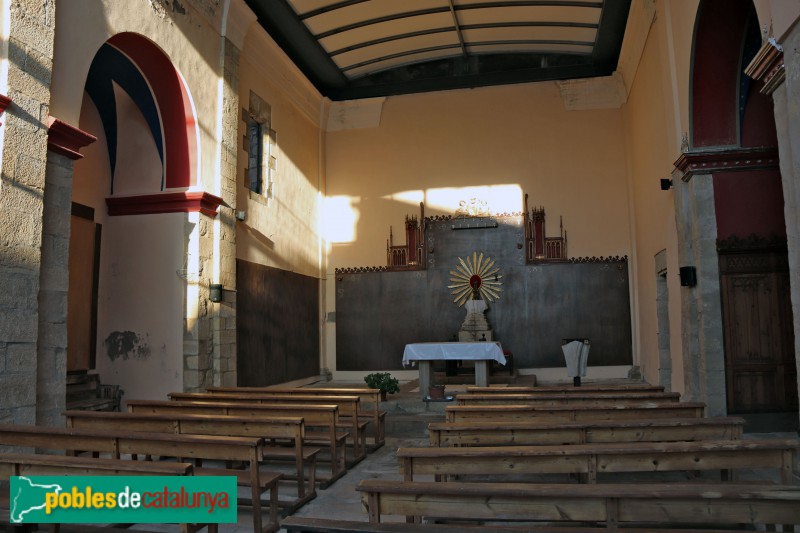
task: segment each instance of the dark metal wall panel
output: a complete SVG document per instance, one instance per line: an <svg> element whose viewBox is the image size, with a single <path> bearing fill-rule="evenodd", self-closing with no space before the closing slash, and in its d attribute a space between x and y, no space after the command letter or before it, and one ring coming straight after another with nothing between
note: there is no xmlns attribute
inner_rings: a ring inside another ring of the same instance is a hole
<svg viewBox="0 0 800 533"><path fill-rule="evenodd" d="M314 278L237 259L237 364L238 386L264 386L303 378L319 374L319 280Z"/></svg>
<svg viewBox="0 0 800 533"><path fill-rule="evenodd" d="M589 338L592 345L589 358L590 366L632 364L628 270L626 261L525 264L524 251L516 246L523 240L522 225L514 222L515 217L502 217L513 220L496 228L453 230L449 220L429 222L426 232L427 270L406 272L366 272L337 274L337 369L342 370L400 370L403 349L406 343L451 340L461 327L466 311L455 304L448 288L450 273L460 256L464 258L476 251L492 258L501 269L503 289L500 299L490 304L486 316L497 340L514 353L516 367L564 367L561 338Z"/></svg>

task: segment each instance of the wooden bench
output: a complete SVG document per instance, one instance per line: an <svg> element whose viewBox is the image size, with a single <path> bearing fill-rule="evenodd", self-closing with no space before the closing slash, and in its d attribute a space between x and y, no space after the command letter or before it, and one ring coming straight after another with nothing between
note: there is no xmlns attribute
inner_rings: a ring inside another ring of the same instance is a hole
<svg viewBox="0 0 800 533"><path fill-rule="evenodd" d="M565 526L533 526L527 525L523 528L511 525L505 526L494 524L487 526L473 525L462 523L456 525L450 524L427 524L401 523L395 522L377 523L295 516L285 517L281 525L289 533L447 533L608 533L608 528ZM631 528L625 527L624 533L741 533L742 529L728 530L715 529L711 531L707 529L700 530L694 529L675 529Z"/></svg>
<svg viewBox="0 0 800 533"><path fill-rule="evenodd" d="M757 439L758 440L674 442L645 442L598 444L579 444L564 446L515 446L444 448L420 447L398 448L397 455L406 481L414 481L414 476L431 475L444 480L462 475L490 476L493 481L498 476L537 474L578 474L589 483L597 483L598 474L607 473L656 472L720 470L722 481L733 480L737 469L745 468L774 469L779 472L781 484L790 485L794 482L792 470L797 449L800 444L797 440L783 439Z"/></svg>
<svg viewBox="0 0 800 533"><path fill-rule="evenodd" d="M313 387L208 387L208 393L238 393L304 395L329 396L358 396L361 401L359 416L372 421L373 441L369 449L373 451L385 444L385 419L387 412L380 410L381 396L380 389L363 388ZM371 406L365 409L365 405Z"/></svg>
<svg viewBox="0 0 800 533"><path fill-rule="evenodd" d="M338 407L334 405L313 405L309 406L278 404L257 404L214 402L196 402L145 400L127 400L128 412L144 414L196 414L253 417L292 416L303 418L305 427L304 445L328 447L331 457L331 474L327 476L320 475L317 470L317 479L324 488L346 474L345 449L344 443L349 433L338 428ZM281 459L266 453L266 458Z"/></svg>
<svg viewBox="0 0 800 533"><path fill-rule="evenodd" d="M466 388L466 393L500 393L504 394L511 393L536 394L585 394L589 393L598 394L609 394L613 395L617 394L647 392L664 392L664 387L659 385L652 385L645 383L619 384L606 384L598 383L596 384L585 384L579 387L575 387L571 385L514 386L496 386L482 387L470 385Z"/></svg>
<svg viewBox="0 0 800 533"><path fill-rule="evenodd" d="M63 413L68 428L87 429L103 429L119 431L135 431L226 436L255 437L263 438L267 442L279 440L292 442L292 447L268 446L263 447L262 456L273 457L280 455L290 456L294 458L297 474L297 499L291 502L280 501L279 505L292 511L298 508L315 497L316 459L319 449L303 445L304 427L303 418L251 417L181 414L148 414L93 412L87 411L67 411ZM305 479L309 479L307 491Z"/></svg>
<svg viewBox="0 0 800 533"><path fill-rule="evenodd" d="M703 418L705 404L701 403L680 402L678 403L651 403L634 406L596 405L588 406L560 406L540 407L525 405L449 406L445 408L447 422L455 422L485 420L523 420L541 422L562 422L610 420L627 420L651 418Z"/></svg>
<svg viewBox="0 0 800 533"><path fill-rule="evenodd" d="M348 428L353 450L353 458L349 465L350 467L364 459L366 455L366 428L369 422L360 422L359 417L360 398L355 396L273 395L269 394L235 393L193 393L176 392L168 394L171 400L189 402L208 402L269 404L274 405L283 404L295 406L338 405L338 424ZM344 425L345 416L349 424Z"/></svg>
<svg viewBox="0 0 800 533"><path fill-rule="evenodd" d="M260 438L195 435L179 435L162 433L136 432L121 433L115 430L85 430L36 426L12 425L0 425L0 445L35 448L58 451L108 453L114 460L126 455L141 455L167 457L177 457L181 463L185 459L202 459L222 461L241 461L248 465L247 470L219 468L194 468L194 475L227 475L236 476L239 484L250 487L252 499L254 531L271 533L278 530L278 483L282 474L258 470L258 466L263 454L264 440ZM263 526L261 494L266 491L270 492L269 523Z"/></svg>
<svg viewBox="0 0 800 533"><path fill-rule="evenodd" d="M745 420L737 417L714 417L710 418L657 419L618 421L578 422L550 423L492 421L484 422L429 423L428 430L431 446L482 446L571 444L625 442L650 442L716 440L736 440L741 438Z"/></svg>
<svg viewBox="0 0 800 533"><path fill-rule="evenodd" d="M419 521L424 517L436 519L496 521L500 520L562 522L591 522L604 523L607 531L625 531L620 526L657 523L666 526L697 524L711 524L717 526L800 524L800 487L778 485L715 484L609 484L605 485L490 483L457 483L411 482L368 479L361 481L357 487L372 523L379 523L385 515L407 516Z"/></svg>
<svg viewBox="0 0 800 533"><path fill-rule="evenodd" d="M122 393L118 385L101 385L99 375L82 370L68 372L66 382L66 404L68 409L75 410L79 409L109 411L119 411L121 397Z"/></svg>
<svg viewBox="0 0 800 533"><path fill-rule="evenodd" d="M0 453L0 480L8 482L11 476L56 476L69 475L92 476L188 476L193 475L193 466L188 463L154 463L137 462L117 459L73 457L60 455ZM7 486L0 497L3 503L0 509L0 523L11 524L8 488ZM218 532L218 524L182 524L182 531L193 532L208 526L208 532ZM59 529L55 523L55 530Z"/></svg>
<svg viewBox="0 0 800 533"><path fill-rule="evenodd" d="M500 405L507 404L544 406L567 405L605 405L609 404L620 405L639 405L645 403L676 403L680 401L680 393L642 393L637 392L624 394L606 395L590 394L503 394L497 393L485 394L469 393L456 395L456 405Z"/></svg>

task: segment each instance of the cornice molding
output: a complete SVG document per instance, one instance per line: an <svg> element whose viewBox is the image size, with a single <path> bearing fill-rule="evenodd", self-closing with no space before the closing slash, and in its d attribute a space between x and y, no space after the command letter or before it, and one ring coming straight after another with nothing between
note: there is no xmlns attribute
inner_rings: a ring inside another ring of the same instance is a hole
<svg viewBox="0 0 800 533"><path fill-rule="evenodd" d="M203 191L185 191L121 197L110 197L106 198L109 216L118 216L183 212L198 212L213 218L217 216L219 206L224 204L223 199L219 197Z"/></svg>
<svg viewBox="0 0 800 533"><path fill-rule="evenodd" d="M627 100L627 92L623 78L619 72L615 71L612 75L600 77L569 80L556 82L562 97L566 109L570 111L575 110L616 109L622 106Z"/></svg>
<svg viewBox="0 0 800 533"><path fill-rule="evenodd" d="M356 129L377 128L380 124L382 109L387 97L379 97L366 99L331 102L328 112L328 117L326 131L330 132Z"/></svg>
<svg viewBox="0 0 800 533"><path fill-rule="evenodd" d="M696 174L709 174L722 171L753 170L769 168L778 168L779 163L778 148L738 148L722 150L691 151L682 153L673 165L679 171L681 180L687 183Z"/></svg>
<svg viewBox="0 0 800 533"><path fill-rule="evenodd" d="M323 97L313 85L268 34L263 28L259 27L248 33L248 40L253 39L252 45L243 50L240 62L247 61L253 69L272 84L286 100L295 106L311 123L320 128L324 128L326 124L321 124L321 109L323 105Z"/></svg>
<svg viewBox="0 0 800 533"><path fill-rule="evenodd" d="M785 81L785 70L783 49L773 39L769 39L762 46L756 55L744 71L744 73L755 80L761 80L765 83L760 92L766 95L770 95Z"/></svg>
<svg viewBox="0 0 800 533"><path fill-rule="evenodd" d="M617 72L621 74L626 90L626 95L631 90L645 45L656 16L656 9L654 0L633 0L631 4L617 68Z"/></svg>
<svg viewBox="0 0 800 533"><path fill-rule="evenodd" d="M48 119L48 150L61 154L73 160L81 159L84 156L78 152L79 149L96 141L96 137L54 117L50 116Z"/></svg>
<svg viewBox="0 0 800 533"><path fill-rule="evenodd" d="M0 94L0 115L2 115L5 111L12 101L10 97ZM1 125L3 123L1 122L0 122Z"/></svg>
<svg viewBox="0 0 800 533"><path fill-rule="evenodd" d="M220 35L231 41L239 50L243 49L245 39L248 31L251 24L257 20L257 16L246 4L244 0L226 0L224 4L221 22Z"/></svg>

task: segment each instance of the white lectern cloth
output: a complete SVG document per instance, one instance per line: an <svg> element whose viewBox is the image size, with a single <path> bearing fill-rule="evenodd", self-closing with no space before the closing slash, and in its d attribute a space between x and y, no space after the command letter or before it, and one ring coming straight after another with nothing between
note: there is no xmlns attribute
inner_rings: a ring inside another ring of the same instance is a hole
<svg viewBox="0 0 800 533"><path fill-rule="evenodd" d="M404 366L413 365L416 360L494 360L505 366L506 360L500 342L445 342L443 343L419 343L409 344L405 346L402 362Z"/></svg>
<svg viewBox="0 0 800 533"><path fill-rule="evenodd" d="M568 377L582 377L586 375L586 369L590 345L581 341L574 340L562 346L567 368Z"/></svg>

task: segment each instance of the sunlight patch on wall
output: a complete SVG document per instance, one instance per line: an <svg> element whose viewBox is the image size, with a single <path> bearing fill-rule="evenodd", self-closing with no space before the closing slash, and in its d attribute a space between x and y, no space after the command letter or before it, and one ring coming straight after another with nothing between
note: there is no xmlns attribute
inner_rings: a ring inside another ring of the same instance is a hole
<svg viewBox="0 0 800 533"><path fill-rule="evenodd" d="M415 206L424 201L427 210L444 212L452 215L458 209L462 202L469 204L472 199L484 201L493 214L522 212L523 208L523 192L519 184L509 184L505 185L497 185L470 187L431 188L424 191L418 190L403 191L382 197Z"/></svg>
<svg viewBox="0 0 800 533"><path fill-rule="evenodd" d="M408 204L411 205L419 205L419 203L425 201L425 191L421 190L411 190L391 194L382 197L382 199L386 199Z"/></svg>
<svg viewBox="0 0 800 533"><path fill-rule="evenodd" d="M358 198L347 196L333 196L325 198L324 205L324 219L325 221L323 225L325 238L328 243L351 243L356 241L356 227L359 217L359 210L353 205L359 201Z"/></svg>

